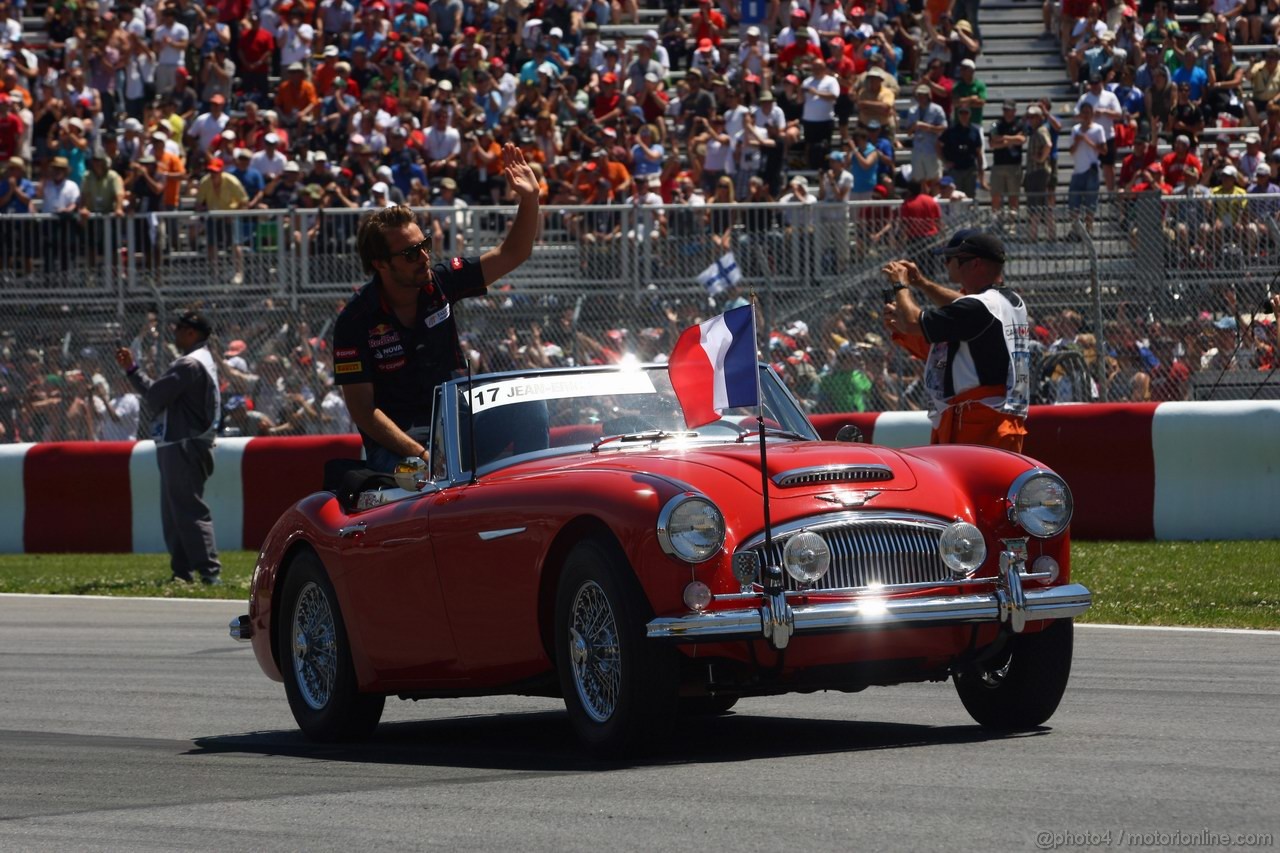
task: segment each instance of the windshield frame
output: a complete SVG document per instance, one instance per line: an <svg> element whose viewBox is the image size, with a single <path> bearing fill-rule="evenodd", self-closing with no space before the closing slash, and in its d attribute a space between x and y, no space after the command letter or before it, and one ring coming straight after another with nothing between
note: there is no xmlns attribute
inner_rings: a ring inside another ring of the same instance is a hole
<svg viewBox="0 0 1280 853"><path fill-rule="evenodd" d="M439 386L435 397L432 435L433 451L444 450L444 483L459 483L472 481L471 461L463 458L464 450L469 454L469 441L462 438L468 427L468 409L462 402L469 386L476 387L525 377L647 371L667 373L667 364L646 363L633 365L609 365L535 369L482 374L454 379ZM821 439L793 394L766 363L758 363L761 379L761 392L766 411L777 424L767 429L795 433L815 441ZM562 445L495 459L477 466L476 477L530 460L592 451L593 441L579 444ZM740 436L722 426L697 437L682 439L680 446L738 442ZM756 408L735 410L716 424L740 423L742 433L756 430ZM663 440L607 443L610 449L654 446ZM434 459L431 467L438 476L441 471ZM748 417L753 420L748 425L740 422ZM779 436L778 440L796 440Z"/></svg>

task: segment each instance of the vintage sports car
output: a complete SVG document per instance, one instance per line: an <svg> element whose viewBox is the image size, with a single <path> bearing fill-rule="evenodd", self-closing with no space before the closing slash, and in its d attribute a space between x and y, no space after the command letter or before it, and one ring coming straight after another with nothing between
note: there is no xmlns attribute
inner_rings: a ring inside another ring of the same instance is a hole
<svg viewBox="0 0 1280 853"><path fill-rule="evenodd" d="M682 714L725 712L742 696L823 690L858 691L869 686L952 678L964 707L984 728L1023 729L1040 725L1054 713L1069 679L1073 618L1091 606L1090 591L1070 581L1069 534L1073 500L1064 481L1025 456L978 446L932 446L900 451L849 441L822 441L782 382L761 365L761 410L731 410L712 424L688 431L664 365L510 372L451 382L436 390L429 468L406 465L394 475L349 471L331 490L304 497L277 521L262 549L253 575L249 613L231 622L231 636L251 642L264 673L283 682L292 712L304 733L318 741L361 737L377 726L387 695L410 699L498 694L562 696L577 734L595 753L616 754L646 749Z"/></svg>

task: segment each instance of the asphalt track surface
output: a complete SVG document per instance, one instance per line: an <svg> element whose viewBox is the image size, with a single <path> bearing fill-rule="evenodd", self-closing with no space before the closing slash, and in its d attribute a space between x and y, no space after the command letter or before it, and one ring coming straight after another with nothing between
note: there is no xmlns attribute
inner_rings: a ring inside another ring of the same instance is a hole
<svg viewBox="0 0 1280 853"><path fill-rule="evenodd" d="M507 851L642 850L935 850L1134 849L1274 849L1280 839L1280 635L1077 628L1074 673L1063 704L1045 729L1014 737L988 736L971 723L949 683L747 700L730 716L687 722L665 754L627 766L597 763L578 752L560 703L539 699L497 698L409 703L392 700L374 742L358 746L315 746L301 739L289 715L281 686L262 677L248 647L227 638L226 621L246 608L239 603L0 597L0 850L446 850ZM1271 844L1204 844L1211 834L1272 833Z"/></svg>

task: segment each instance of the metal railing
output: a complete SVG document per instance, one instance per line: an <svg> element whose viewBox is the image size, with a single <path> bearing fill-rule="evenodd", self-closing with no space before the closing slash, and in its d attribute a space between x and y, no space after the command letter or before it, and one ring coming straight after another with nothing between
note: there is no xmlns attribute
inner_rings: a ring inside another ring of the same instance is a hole
<svg viewBox="0 0 1280 853"><path fill-rule="evenodd" d="M930 223L902 219L900 202L565 207L545 205L533 257L482 297L461 303L458 317L477 369L614 359L628 353L644 359L663 358L681 329L752 293L759 301L765 350L814 412L852 403L823 389L844 343L856 348L863 370L876 378L875 390L851 405L891 409L919 406L918 365L886 341L881 322L882 265L891 258L911 257L935 280L945 275L927 250L961 226L1000 230L1009 253L1006 281L1024 295L1046 355L1038 401L1274 397L1280 382L1269 370L1275 329L1259 310L1267 292L1280 291L1280 196L1192 198L1106 195L1079 200L1082 214L1095 205L1091 228L1073 218L1068 198L999 212L971 203L943 204L937 235L918 236ZM0 216L0 427L4 440L33 435L18 414L77 370L116 383L108 352L119 342L149 354L155 370L168 362L163 319L186 307L202 307L218 324L219 347L244 339L250 369L274 357L288 368L276 384L293 382L317 400L329 393L325 341L341 305L365 279L354 246L361 210L298 209L218 213L171 212L118 217ZM501 242L515 208L420 209L423 232L435 235L437 257L478 254ZM712 293L697 277L732 252L739 286ZM296 427L311 431L332 426L317 420ZM1063 338L1079 356L1061 358Z"/></svg>

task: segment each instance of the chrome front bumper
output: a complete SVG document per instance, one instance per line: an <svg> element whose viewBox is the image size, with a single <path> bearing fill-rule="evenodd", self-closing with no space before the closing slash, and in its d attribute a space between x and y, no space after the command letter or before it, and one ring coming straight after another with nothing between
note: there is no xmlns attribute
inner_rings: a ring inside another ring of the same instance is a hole
<svg viewBox="0 0 1280 853"><path fill-rule="evenodd" d="M939 597L894 599L863 595L855 601L806 605L796 604L787 606L791 631L799 633L903 628L916 626L984 622L1008 623L1014 632L1021 632L1027 620L1070 618L1085 612L1091 605L1091 593L1083 585L1074 584L1024 591L1016 573L1004 574L993 593ZM762 596L762 606L741 609L696 613L685 616L655 618L647 624L647 637L680 641L767 637L776 648L786 647L787 639L780 640L778 620L767 596ZM787 593L787 599L801 598L801 593Z"/></svg>

